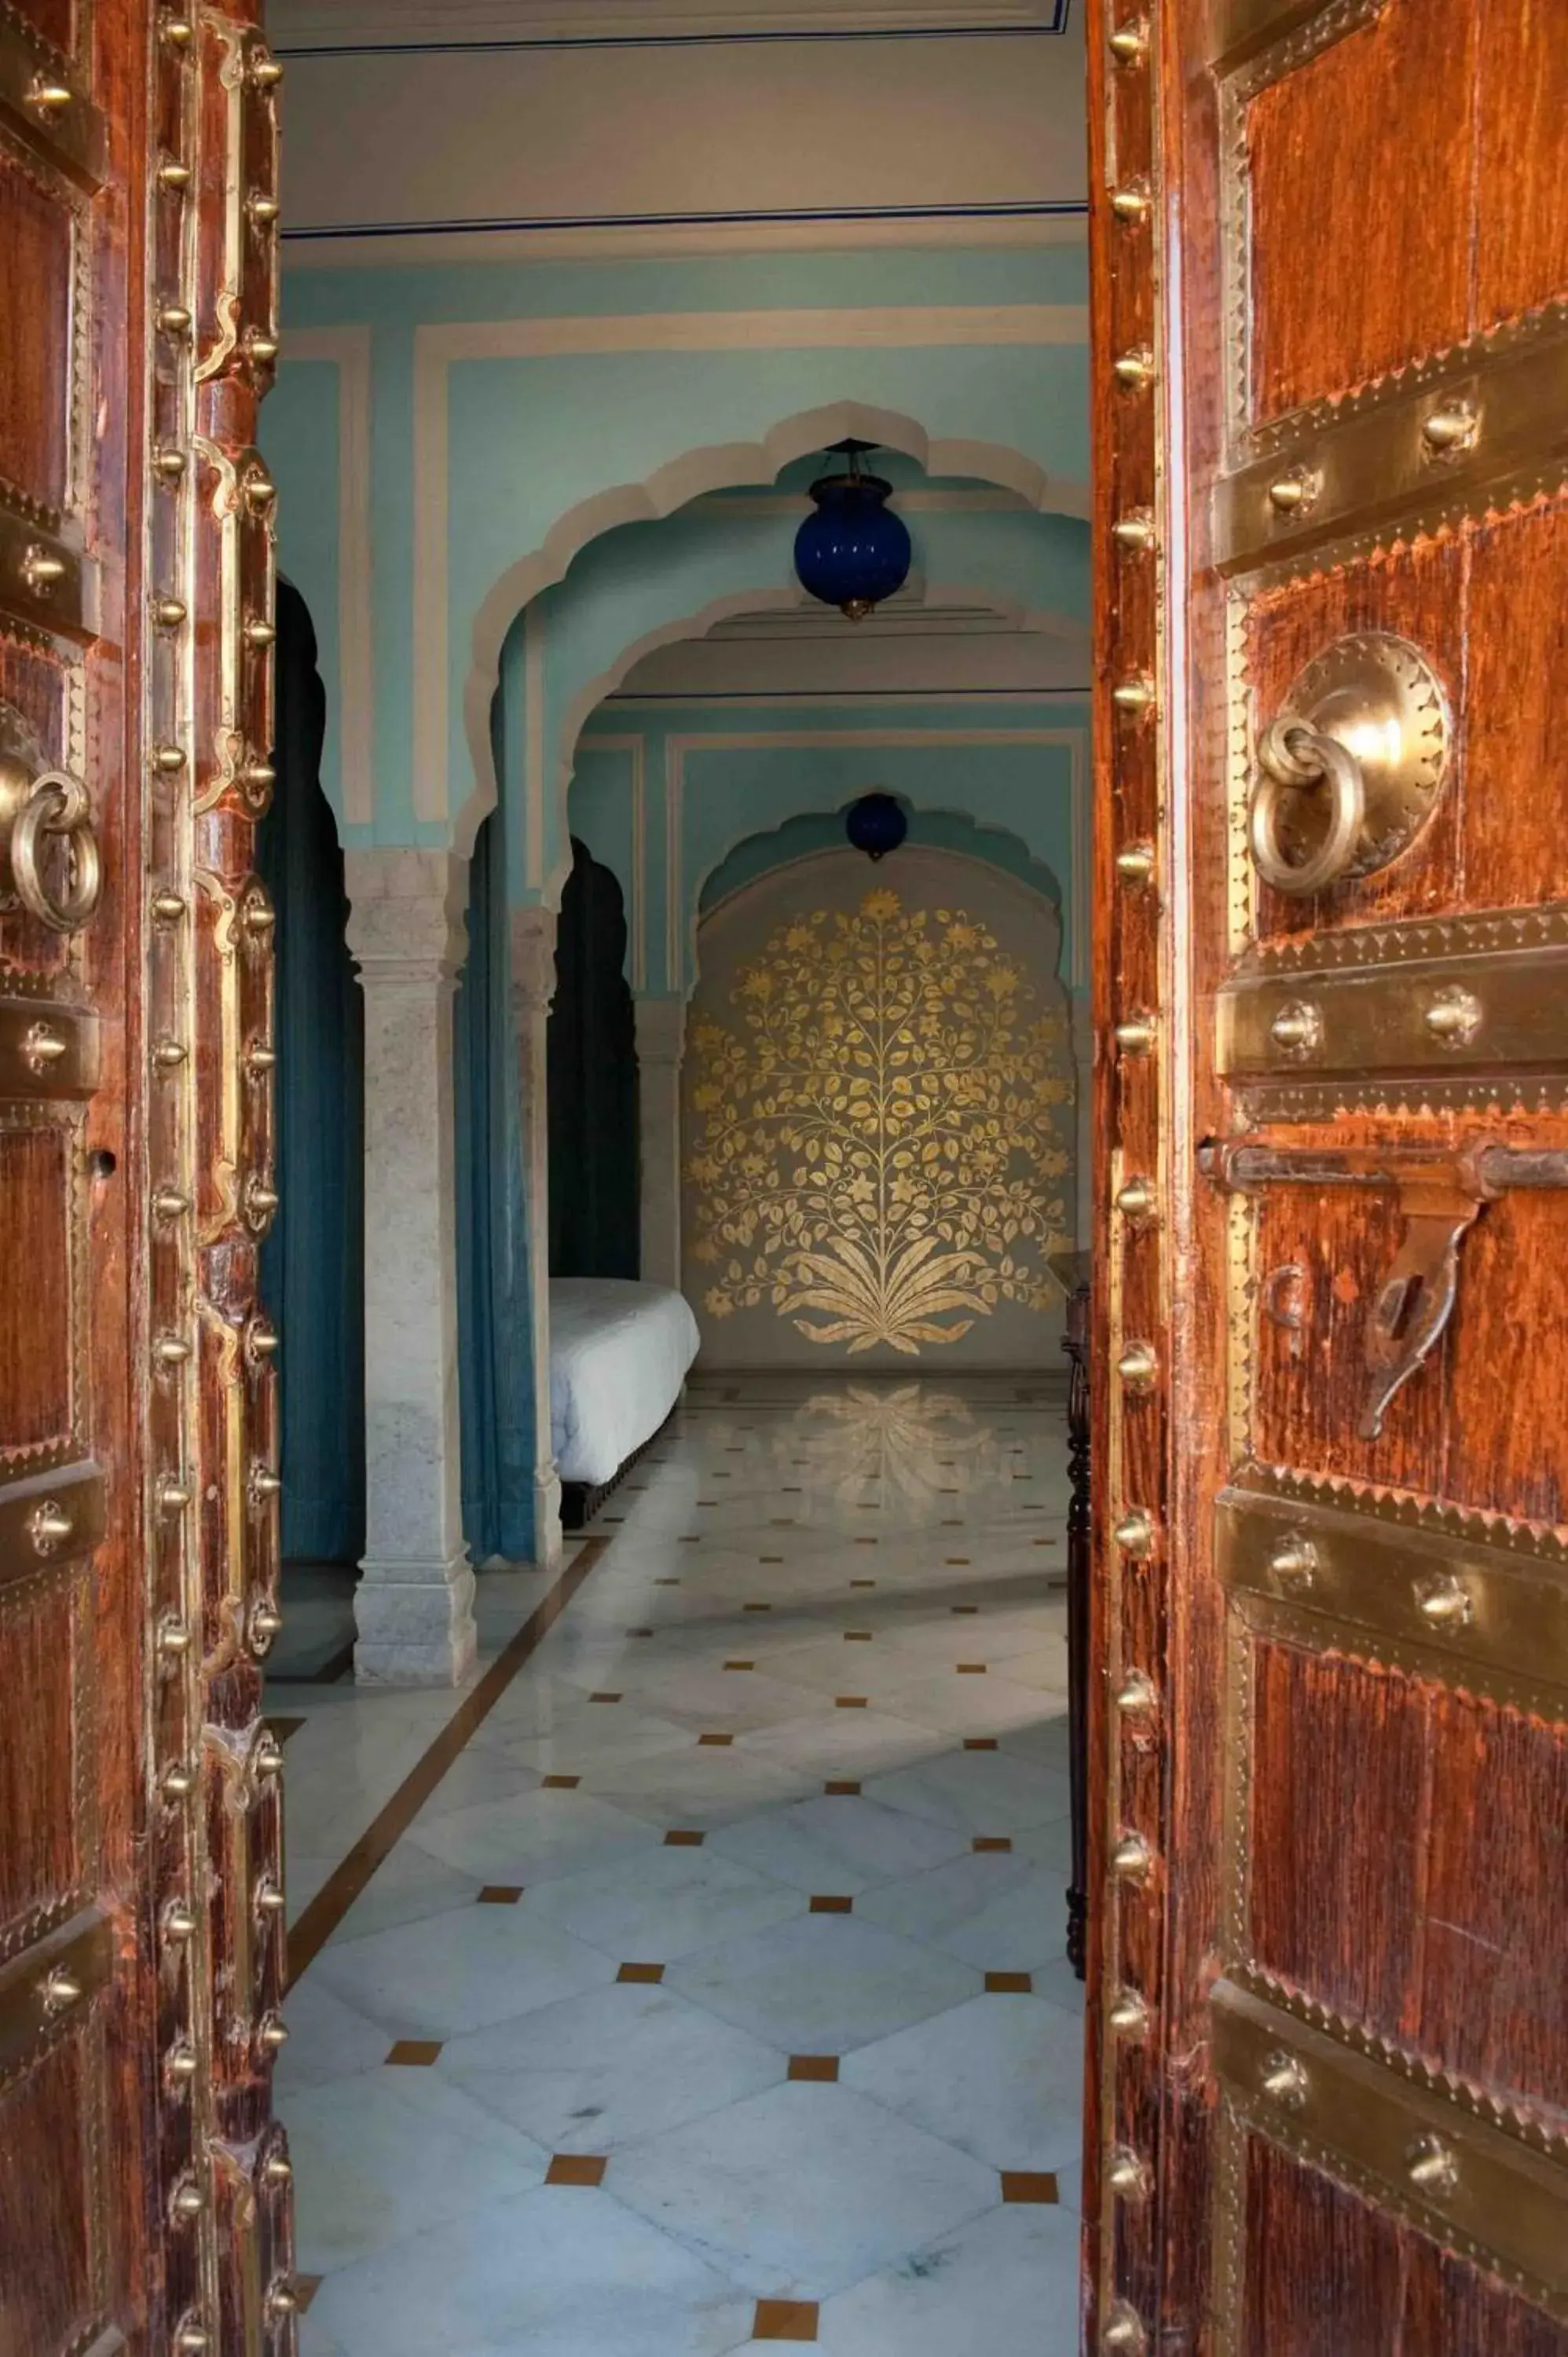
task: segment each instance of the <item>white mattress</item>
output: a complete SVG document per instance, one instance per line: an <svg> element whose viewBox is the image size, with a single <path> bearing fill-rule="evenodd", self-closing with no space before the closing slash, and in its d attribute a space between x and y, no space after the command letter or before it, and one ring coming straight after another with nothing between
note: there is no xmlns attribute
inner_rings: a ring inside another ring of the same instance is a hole
<svg viewBox="0 0 1568 2357"><path fill-rule="evenodd" d="M609 1480L629 1455L658 1429L674 1405L700 1343L695 1316L681 1293L625 1279L552 1279L550 1286L552 1433L553 1453L562 1480L596 1485Z"/></svg>

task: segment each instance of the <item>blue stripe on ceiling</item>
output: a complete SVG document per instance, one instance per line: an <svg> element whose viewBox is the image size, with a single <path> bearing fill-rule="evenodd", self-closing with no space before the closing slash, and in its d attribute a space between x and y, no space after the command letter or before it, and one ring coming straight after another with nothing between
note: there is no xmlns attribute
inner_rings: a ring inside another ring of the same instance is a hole
<svg viewBox="0 0 1568 2357"><path fill-rule="evenodd" d="M285 228L283 237L295 242L431 235L722 226L819 224L863 222L1087 217L1087 200L1061 199L976 205L865 207L843 209L791 209L755 211L709 211L563 216L468 218L388 222L330 224Z"/></svg>
<svg viewBox="0 0 1568 2357"><path fill-rule="evenodd" d="M1039 26L983 25L875 29L714 32L679 35L638 35L431 41L274 45L279 58L567 50L761 45L792 42L874 42L974 38L1024 38L1061 36L1068 31L1070 0L1057 0L1053 22Z"/></svg>

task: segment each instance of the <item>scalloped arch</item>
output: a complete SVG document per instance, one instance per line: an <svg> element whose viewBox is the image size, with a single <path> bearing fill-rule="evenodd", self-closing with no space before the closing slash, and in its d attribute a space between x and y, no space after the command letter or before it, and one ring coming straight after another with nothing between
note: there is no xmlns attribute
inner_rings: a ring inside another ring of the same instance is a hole
<svg viewBox="0 0 1568 2357"><path fill-rule="evenodd" d="M1058 481L1013 446L982 439L930 436L917 419L902 412L842 400L794 414L770 426L757 441L699 446L654 469L643 481L610 487L571 508L552 525L540 546L508 567L486 594L474 617L463 712L475 782L454 820L455 848L467 857L479 824L498 798L489 714L506 637L518 614L545 589L563 579L574 559L593 540L625 524L660 521L708 492L773 481L789 464L850 435L911 457L929 473L970 477L1013 491L1037 511L1084 518L1089 512L1088 487ZM652 633L639 653L693 632L689 622L661 637ZM786 593L775 583L761 601L786 602Z"/></svg>

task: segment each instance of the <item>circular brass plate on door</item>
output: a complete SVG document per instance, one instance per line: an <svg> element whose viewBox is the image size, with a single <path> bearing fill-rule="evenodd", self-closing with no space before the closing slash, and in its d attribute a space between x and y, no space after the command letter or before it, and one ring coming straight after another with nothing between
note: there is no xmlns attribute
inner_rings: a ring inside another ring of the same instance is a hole
<svg viewBox="0 0 1568 2357"><path fill-rule="evenodd" d="M1266 880L1283 891L1309 891L1376 872L1401 856L1418 838L1432 818L1450 765L1453 730L1449 702L1441 680L1419 648L1393 634L1369 632L1345 636L1311 661L1293 681L1277 716L1259 737L1259 758L1263 770L1254 796L1252 836L1256 861ZM1314 744L1324 739L1350 758L1359 774L1362 807L1354 837L1342 852L1323 857L1344 798L1324 789L1328 759L1314 759Z"/></svg>

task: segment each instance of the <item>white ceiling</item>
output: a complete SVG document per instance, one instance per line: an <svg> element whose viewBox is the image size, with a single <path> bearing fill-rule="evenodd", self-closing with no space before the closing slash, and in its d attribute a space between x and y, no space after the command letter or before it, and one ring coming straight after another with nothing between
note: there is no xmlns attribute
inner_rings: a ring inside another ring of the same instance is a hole
<svg viewBox="0 0 1568 2357"><path fill-rule="evenodd" d="M266 13L270 35L279 47L397 42L669 38L764 33L954 30L971 27L1019 30L1055 29L1058 0L793 0L782 6L774 0L272 0Z"/></svg>
<svg viewBox="0 0 1568 2357"><path fill-rule="evenodd" d="M921 585L915 583L858 624L800 595L797 604L727 617L702 637L675 642L645 657L621 683L620 696L865 696L1061 694L1084 688L1090 677L1088 629L1068 617L1033 617L982 598L927 603Z"/></svg>

